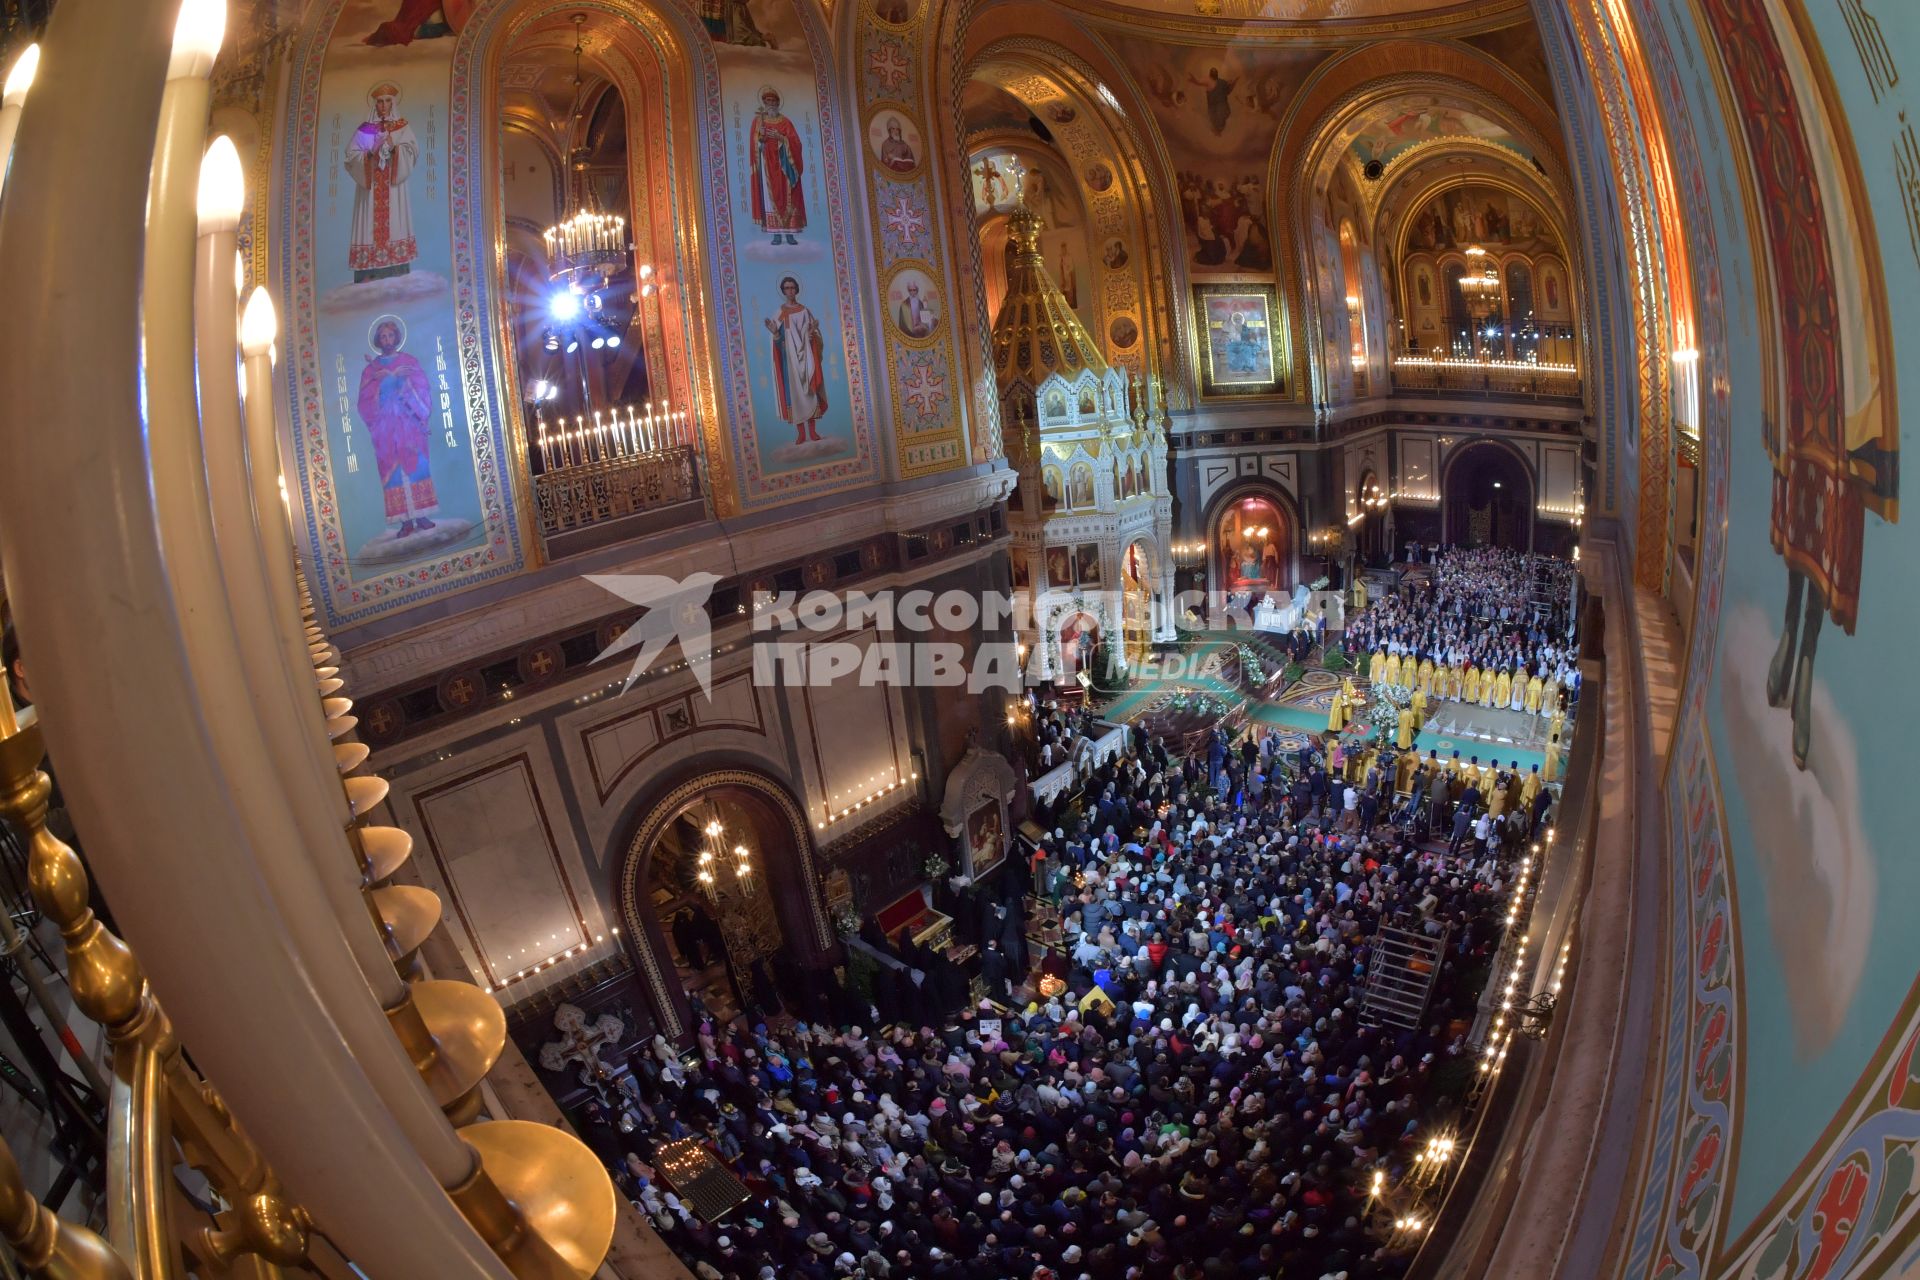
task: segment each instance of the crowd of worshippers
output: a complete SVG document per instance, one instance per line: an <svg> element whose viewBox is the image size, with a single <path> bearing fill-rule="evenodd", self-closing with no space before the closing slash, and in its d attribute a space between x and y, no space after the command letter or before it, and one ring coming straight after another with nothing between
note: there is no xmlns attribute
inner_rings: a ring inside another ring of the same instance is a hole
<svg viewBox="0 0 1920 1280"><path fill-rule="evenodd" d="M1093 712L1085 705L1067 708L1054 699L1039 699L1029 691L1026 700L1032 720L1032 732L1026 735L1029 772L1036 777L1065 762L1076 738L1096 736L1097 728Z"/></svg>
<svg viewBox="0 0 1920 1280"><path fill-rule="evenodd" d="M1350 659L1368 655L1367 679L1434 699L1548 715L1577 698L1579 675L1571 622L1573 565L1559 558L1494 548L1444 550L1432 562L1431 572L1403 577L1396 586L1367 600L1365 607L1349 620L1340 644Z"/></svg>
<svg viewBox="0 0 1920 1280"><path fill-rule="evenodd" d="M1103 765L1030 860L1010 857L997 875L1032 882L1058 900L1061 930L1038 980L1005 971L984 1003L926 1022L841 1021L847 994L794 1022L719 1024L699 1012L696 1049L685 1064L662 1039L634 1059L620 1096L581 1126L634 1201L702 1280L840 1280L1224 1280L1247 1277L1391 1277L1405 1266L1369 1225L1368 1187L1375 1169L1398 1178L1470 1074L1469 1030L1484 975L1499 945L1510 861L1496 854L1452 859L1389 824L1340 831L1326 761L1314 751L1282 752L1276 739L1233 745L1217 734L1202 752L1177 757L1150 741ZM1446 939L1426 1017L1415 1031L1367 1025L1360 1014L1377 927L1388 921ZM741 1177L752 1197L716 1223L703 1222L655 1174L655 1147L688 1136L705 1143Z"/></svg>

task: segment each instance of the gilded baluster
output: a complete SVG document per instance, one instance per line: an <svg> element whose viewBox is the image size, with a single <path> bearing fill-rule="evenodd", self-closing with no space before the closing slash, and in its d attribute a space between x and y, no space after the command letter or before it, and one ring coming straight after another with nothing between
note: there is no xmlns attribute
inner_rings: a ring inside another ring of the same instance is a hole
<svg viewBox="0 0 1920 1280"><path fill-rule="evenodd" d="M164 1213L172 1162L169 1149L176 1136L189 1163L202 1170L231 1209L234 1226L203 1233L202 1245L232 1256L250 1252L281 1265L294 1265L306 1256L307 1221L304 1211L287 1203L258 1153L235 1125L215 1090L188 1068L167 1018L154 999L136 958L124 942L105 928L89 907L89 879L78 854L45 827L51 780L38 766L45 753L37 723L0 740L0 811L28 834L30 889L44 916L58 927L65 945L69 984L77 1007L105 1030L115 1052L116 1085L112 1140L117 1166L129 1175L109 1207L115 1238L137 1258L142 1277L158 1278L174 1272Z"/></svg>
<svg viewBox="0 0 1920 1280"><path fill-rule="evenodd" d="M29 1274L47 1280L133 1280L125 1262L100 1236L85 1228L64 1221L40 1204L28 1191L10 1147L0 1141L0 1234L5 1236Z"/></svg>

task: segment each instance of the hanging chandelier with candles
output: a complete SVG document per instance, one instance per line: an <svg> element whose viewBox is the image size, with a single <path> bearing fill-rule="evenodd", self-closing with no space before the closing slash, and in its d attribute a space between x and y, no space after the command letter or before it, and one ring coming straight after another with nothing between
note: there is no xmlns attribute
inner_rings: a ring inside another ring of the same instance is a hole
<svg viewBox="0 0 1920 1280"><path fill-rule="evenodd" d="M548 255L550 281L566 285L566 292L579 301L571 307L557 297L554 308L556 319L567 320L582 310L592 314L599 309L591 301L612 277L631 267L632 255L625 217L573 206L575 182L567 181L565 217L542 233ZM586 14L577 12L572 18L576 31L573 97L569 117L569 137L578 135L584 107L583 30Z"/></svg>
<svg viewBox="0 0 1920 1280"><path fill-rule="evenodd" d="M754 871L749 847L743 842L735 842L729 850L727 833L716 806L701 829L702 843L695 864L695 877L710 902L718 903L735 891L746 893L751 891Z"/></svg>

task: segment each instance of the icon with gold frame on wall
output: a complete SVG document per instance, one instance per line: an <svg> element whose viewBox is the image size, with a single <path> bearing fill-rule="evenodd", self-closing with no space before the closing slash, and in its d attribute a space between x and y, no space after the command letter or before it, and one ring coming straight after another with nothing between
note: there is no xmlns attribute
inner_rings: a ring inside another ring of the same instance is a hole
<svg viewBox="0 0 1920 1280"><path fill-rule="evenodd" d="M1193 288L1197 365L1201 375L1201 394L1211 397L1283 395L1287 389L1286 335L1274 285L1258 284L1196 284Z"/></svg>
<svg viewBox="0 0 1920 1280"><path fill-rule="evenodd" d="M895 266L887 280L884 297L888 319L896 337L908 345L928 347L937 339L942 321L941 309L942 301L930 264L917 260L907 260Z"/></svg>
<svg viewBox="0 0 1920 1280"><path fill-rule="evenodd" d="M867 124L867 140L877 171L890 178L904 181L918 176L924 168L925 146L921 130L913 118L895 106L882 106L869 116Z"/></svg>

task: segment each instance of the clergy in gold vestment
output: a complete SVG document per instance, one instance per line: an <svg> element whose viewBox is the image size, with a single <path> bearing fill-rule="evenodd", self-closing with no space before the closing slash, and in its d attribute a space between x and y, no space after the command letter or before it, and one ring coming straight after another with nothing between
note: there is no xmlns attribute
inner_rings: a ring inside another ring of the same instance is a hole
<svg viewBox="0 0 1920 1280"><path fill-rule="evenodd" d="M1381 683L1384 678L1386 656L1384 651L1375 651L1370 658L1364 675L1371 683Z"/></svg>
<svg viewBox="0 0 1920 1280"><path fill-rule="evenodd" d="M1418 757L1413 751L1405 751L1396 758L1394 787L1396 794L1404 794L1411 790L1413 776L1418 766Z"/></svg>
<svg viewBox="0 0 1920 1280"><path fill-rule="evenodd" d="M1356 709L1360 700L1352 675L1342 676L1340 687L1350 706Z"/></svg>
<svg viewBox="0 0 1920 1280"><path fill-rule="evenodd" d="M1424 685L1415 688L1412 696L1411 707L1414 713L1416 729L1424 725L1427 717L1428 699L1426 686Z"/></svg>
<svg viewBox="0 0 1920 1280"><path fill-rule="evenodd" d="M1327 727L1329 733L1337 734L1345 727L1351 714L1351 707L1344 689L1336 691L1329 711Z"/></svg>
<svg viewBox="0 0 1920 1280"><path fill-rule="evenodd" d="M1418 688L1421 694L1430 697L1433 692L1435 670L1433 662L1428 658L1423 658L1419 664L1418 673Z"/></svg>
<svg viewBox="0 0 1920 1280"><path fill-rule="evenodd" d="M1462 693L1464 674L1462 666L1457 662L1446 669L1446 687L1443 697L1453 701L1459 701Z"/></svg>
<svg viewBox="0 0 1920 1280"><path fill-rule="evenodd" d="M1399 675L1400 661L1397 655L1389 654L1379 675L1377 682L1387 686L1397 686L1399 682Z"/></svg>
<svg viewBox="0 0 1920 1280"><path fill-rule="evenodd" d="M1480 674L1476 666L1467 666L1463 680L1461 700L1469 704L1473 704L1479 702L1480 688Z"/></svg>
<svg viewBox="0 0 1920 1280"><path fill-rule="evenodd" d="M1538 794L1542 781L1539 766L1535 765L1527 776L1522 785L1520 798L1522 807L1530 811L1533 803Z"/></svg>
<svg viewBox="0 0 1920 1280"><path fill-rule="evenodd" d="M1541 709L1544 685L1540 676L1534 675L1529 680L1526 695L1525 709L1529 714L1538 715Z"/></svg>
<svg viewBox="0 0 1920 1280"><path fill-rule="evenodd" d="M1495 705L1494 700L1497 687L1496 672L1488 670L1482 672L1480 705L1489 708ZM1501 672L1497 675L1504 676L1505 672Z"/></svg>
<svg viewBox="0 0 1920 1280"><path fill-rule="evenodd" d="M1504 670L1500 670L1495 679L1492 701L1492 705L1499 707L1506 707L1510 699L1511 689L1511 676Z"/></svg>
<svg viewBox="0 0 1920 1280"><path fill-rule="evenodd" d="M1396 744L1403 752L1412 748L1414 737L1414 714L1411 707L1400 709L1398 714Z"/></svg>
<svg viewBox="0 0 1920 1280"><path fill-rule="evenodd" d="M1506 810L1508 799L1504 775L1502 775L1488 793L1488 809L1491 816L1496 819L1500 818Z"/></svg>
<svg viewBox="0 0 1920 1280"><path fill-rule="evenodd" d="M1542 782L1553 782L1558 775L1560 760L1560 747L1557 736L1550 739L1545 750L1545 761L1542 776Z"/></svg>

